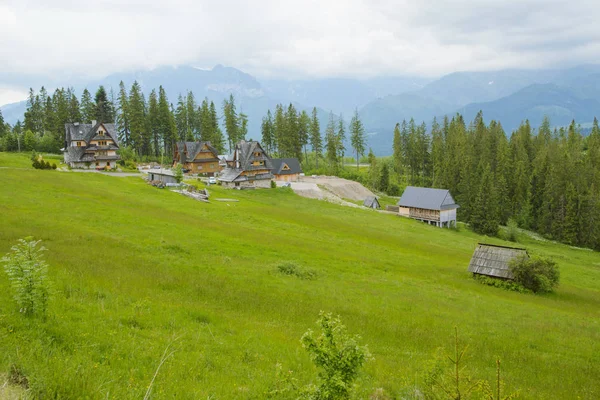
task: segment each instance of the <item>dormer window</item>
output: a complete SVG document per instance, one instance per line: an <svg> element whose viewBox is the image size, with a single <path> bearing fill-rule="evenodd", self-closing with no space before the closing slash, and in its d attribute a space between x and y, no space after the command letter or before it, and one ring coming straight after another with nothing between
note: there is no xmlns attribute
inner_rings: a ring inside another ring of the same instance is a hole
<svg viewBox="0 0 600 400"><path fill-rule="evenodd" d="M82 143L81 145L81 142L78 141L77 143L77 147L81 147Z"/></svg>
<svg viewBox="0 0 600 400"><path fill-rule="evenodd" d="M100 136L104 136L104 131L100 130L99 129L98 133Z"/></svg>

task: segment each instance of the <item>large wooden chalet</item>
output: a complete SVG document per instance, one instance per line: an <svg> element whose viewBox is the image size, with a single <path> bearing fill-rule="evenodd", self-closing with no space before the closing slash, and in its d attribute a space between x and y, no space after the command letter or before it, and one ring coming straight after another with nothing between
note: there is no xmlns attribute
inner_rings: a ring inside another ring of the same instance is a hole
<svg viewBox="0 0 600 400"><path fill-rule="evenodd" d="M444 189L425 188L408 186L397 204L399 207L399 215L419 220L441 227L447 227L456 226L456 211L459 206L454 200L448 190Z"/></svg>
<svg viewBox="0 0 600 400"><path fill-rule="evenodd" d="M236 145L231 158L227 160L227 167L220 173L219 180L223 186L233 188L248 188L252 187L263 188L269 188L271 184L273 166L271 159L261 146L259 142L243 140Z"/></svg>
<svg viewBox="0 0 600 400"><path fill-rule="evenodd" d="M182 164L183 168L194 174L204 174L208 176L212 176L221 171L222 168L219 164L219 156L217 150L212 146L210 142L205 142L200 141L196 142L178 142L174 148L173 165Z"/></svg>
<svg viewBox="0 0 600 400"><path fill-rule="evenodd" d="M114 124L92 121L92 124L70 123L65 124L65 142L63 150L64 162L72 168L116 169L118 160L121 158L116 152L119 148L116 129Z"/></svg>

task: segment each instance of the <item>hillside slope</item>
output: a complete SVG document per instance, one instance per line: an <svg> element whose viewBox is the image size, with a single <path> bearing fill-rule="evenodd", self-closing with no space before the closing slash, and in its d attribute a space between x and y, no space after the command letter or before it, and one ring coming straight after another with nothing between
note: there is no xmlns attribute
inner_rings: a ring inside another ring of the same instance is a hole
<svg viewBox="0 0 600 400"><path fill-rule="evenodd" d="M0 273L0 374L16 364L28 378L32 394L44 398L142 398L167 346L175 352L160 369L153 387L153 398L262 399L275 380L276 363L293 372L301 385L314 381L316 373L298 339L314 324L320 309L341 315L351 332L360 333L376 359L367 364L358 383L358 398L367 398L378 386L398 397L422 383L424 369L439 346L450 348L455 325L469 348L471 373L478 378L494 379L496 357L500 357L509 391L520 387L523 399L600 397L597 378L600 374L600 255L546 242L524 242L532 254L551 255L560 263L562 284L555 294L544 296L525 295L479 285L465 271L477 241L500 242L463 231L443 230L389 215L301 198L285 189L239 192L210 187L212 197L236 198L240 202L207 204L146 185L141 179L88 174L11 168L14 158L0 153L0 188L0 213L0 254L4 254L17 239L31 235L44 241L56 292L47 322L38 323L20 317L11 300L6 275ZM279 274L276 266L289 262L317 273L316 280L305 280Z"/></svg>

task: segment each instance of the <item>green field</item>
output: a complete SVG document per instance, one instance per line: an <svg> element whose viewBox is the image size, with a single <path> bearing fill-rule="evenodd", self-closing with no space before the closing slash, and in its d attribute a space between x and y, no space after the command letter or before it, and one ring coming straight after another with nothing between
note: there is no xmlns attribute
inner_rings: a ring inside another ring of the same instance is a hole
<svg viewBox="0 0 600 400"><path fill-rule="evenodd" d="M146 184L139 178L28 169L28 157L0 153L0 173L0 254L4 254L17 239L31 235L44 241L55 293L46 322L22 317L13 304L6 275L0 272L0 376L17 366L28 379L32 398L89 399L142 399L167 346L175 352L162 366L153 385L152 398L229 399L262 399L274 381L277 363L290 370L302 385L315 381L316 370L300 343L301 334L314 326L320 309L340 315L351 332L360 334L375 358L362 369L355 398L366 399L378 387L399 399L421 384L423 375L437 347L452 347L455 325L468 348L470 373L477 378L494 379L496 358L500 357L508 390L519 389L524 399L596 399L600 397L600 254L524 237L520 238L531 254L551 256L561 265L561 284L555 293L541 296L515 293L479 284L465 271L477 241L503 243L498 239L481 238L465 229L458 231L440 229L391 215L300 198L287 189L232 191L210 187L211 197L236 198L240 202L206 204ZM317 272L317 279L305 280L279 274L276 266L289 262Z"/></svg>

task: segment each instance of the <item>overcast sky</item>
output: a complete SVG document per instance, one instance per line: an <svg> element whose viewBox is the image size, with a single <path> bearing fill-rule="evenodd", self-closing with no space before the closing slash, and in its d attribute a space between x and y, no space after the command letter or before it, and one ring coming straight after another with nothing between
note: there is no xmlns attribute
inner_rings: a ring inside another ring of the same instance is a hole
<svg viewBox="0 0 600 400"><path fill-rule="evenodd" d="M259 77L272 76L295 78L331 76L360 77L379 75L415 75L438 76L458 70L484 70L508 68L549 68L587 63L600 63L600 0L371 0L305 1L265 0L127 0L0 0L0 75L41 74L53 77L96 78L119 71L185 64L209 68L218 63L239 68ZM0 105L22 95L22 87L3 81L0 85Z"/></svg>

